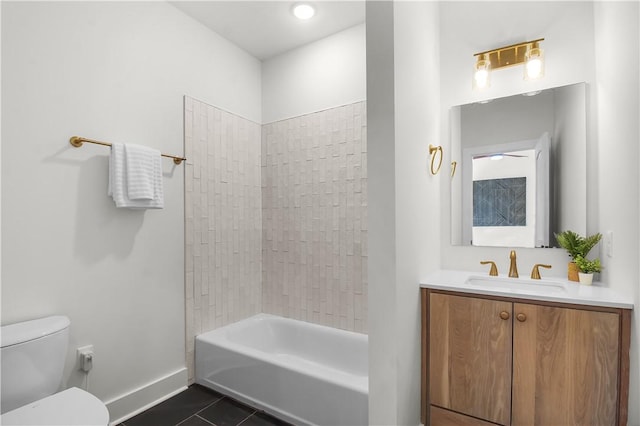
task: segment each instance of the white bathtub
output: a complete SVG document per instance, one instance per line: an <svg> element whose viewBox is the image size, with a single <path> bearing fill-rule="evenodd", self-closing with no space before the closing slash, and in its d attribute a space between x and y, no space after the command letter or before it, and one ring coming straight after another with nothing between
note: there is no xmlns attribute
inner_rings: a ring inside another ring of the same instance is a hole
<svg viewBox="0 0 640 426"><path fill-rule="evenodd" d="M197 336L195 346L196 367L195 374L197 383L210 388L267 412L296 425L351 426L368 425L368 339L366 335L260 313L252 317Z"/></svg>

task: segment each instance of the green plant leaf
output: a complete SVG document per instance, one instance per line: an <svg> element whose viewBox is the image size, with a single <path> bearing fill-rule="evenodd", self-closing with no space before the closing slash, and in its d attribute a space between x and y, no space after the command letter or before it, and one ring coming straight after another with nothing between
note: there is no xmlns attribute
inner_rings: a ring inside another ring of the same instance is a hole
<svg viewBox="0 0 640 426"><path fill-rule="evenodd" d="M580 255L575 258L575 261L579 268L581 272L586 273L597 273L601 272L602 268L599 257L594 259L595 260L590 260Z"/></svg>
<svg viewBox="0 0 640 426"><path fill-rule="evenodd" d="M602 236L600 233L585 237L582 236L573 231L568 230L555 234L558 245L566 250L571 258L575 259L579 256L585 258L593 247L601 240Z"/></svg>

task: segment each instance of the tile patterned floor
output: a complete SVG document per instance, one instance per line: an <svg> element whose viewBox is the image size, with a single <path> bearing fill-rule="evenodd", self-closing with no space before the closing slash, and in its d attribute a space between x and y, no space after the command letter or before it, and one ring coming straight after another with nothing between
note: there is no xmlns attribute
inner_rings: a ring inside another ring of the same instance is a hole
<svg viewBox="0 0 640 426"><path fill-rule="evenodd" d="M192 385L188 389L161 403L119 424L118 426L234 426L288 426L289 424L241 403L214 391L198 385Z"/></svg>

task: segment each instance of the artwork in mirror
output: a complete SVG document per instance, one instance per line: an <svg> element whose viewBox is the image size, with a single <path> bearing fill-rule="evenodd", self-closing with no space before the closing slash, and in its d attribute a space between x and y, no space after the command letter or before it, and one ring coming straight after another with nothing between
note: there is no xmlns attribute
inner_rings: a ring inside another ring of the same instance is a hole
<svg viewBox="0 0 640 426"><path fill-rule="evenodd" d="M479 180L473 179L473 227L489 227L498 226L502 227L511 226L526 226L526 200L527 186L525 177L516 177L514 178L492 178ZM479 165L475 165L476 170Z"/></svg>
<svg viewBox="0 0 640 426"><path fill-rule="evenodd" d="M565 229L577 229L586 233L586 85L582 83L545 90L535 94L517 95L485 103L456 106L451 111L452 161L457 161L462 171L453 176L451 183L451 236L453 245L495 246L504 247L557 247L553 234Z"/></svg>

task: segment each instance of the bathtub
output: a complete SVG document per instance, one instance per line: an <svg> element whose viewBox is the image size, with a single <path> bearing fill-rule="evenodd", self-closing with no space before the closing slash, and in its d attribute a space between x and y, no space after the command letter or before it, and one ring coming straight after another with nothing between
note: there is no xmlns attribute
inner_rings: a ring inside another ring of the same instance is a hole
<svg viewBox="0 0 640 426"><path fill-rule="evenodd" d="M296 425L351 426L368 425L368 339L366 335L265 314L260 314L197 336L195 346L195 372L196 382Z"/></svg>

